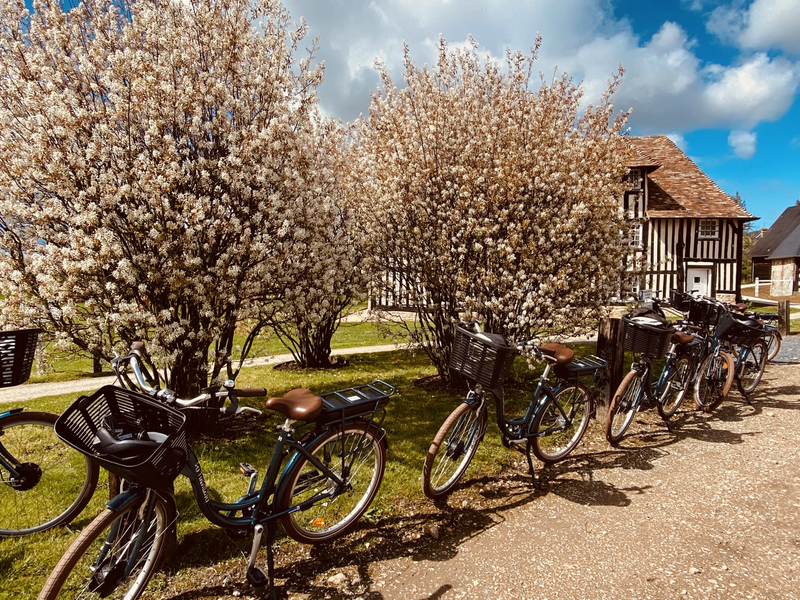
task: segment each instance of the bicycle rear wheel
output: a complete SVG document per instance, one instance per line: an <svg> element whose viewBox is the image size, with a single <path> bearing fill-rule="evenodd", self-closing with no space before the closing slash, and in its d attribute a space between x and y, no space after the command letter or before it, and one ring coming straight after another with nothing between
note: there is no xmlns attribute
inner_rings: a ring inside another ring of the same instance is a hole
<svg viewBox="0 0 800 600"><path fill-rule="evenodd" d="M450 493L463 475L471 461L483 436L487 420L486 411L478 406L463 401L446 419L435 436L424 462L422 474L422 489L427 497L434 500L440 499Z"/></svg>
<svg viewBox="0 0 800 600"><path fill-rule="evenodd" d="M21 536L40 532L70 522L85 508L95 491L99 474L99 468L82 454L68 446L57 437L53 427L58 415L38 412L23 412L0 418L0 537ZM13 467L18 475L14 475L7 469L11 462L9 456L18 464Z"/></svg>
<svg viewBox="0 0 800 600"><path fill-rule="evenodd" d="M564 459L579 443L588 427L590 408L588 388L579 381L558 390L553 398L548 398L536 416L531 427L531 449L534 455L545 464L552 464Z"/></svg>
<svg viewBox="0 0 800 600"><path fill-rule="evenodd" d="M642 374L636 370L632 370L625 377L618 387L610 404L605 421L605 432L606 438L612 445L620 441L631 424L637 411L640 394L644 392L642 388Z"/></svg>
<svg viewBox="0 0 800 600"><path fill-rule="evenodd" d="M719 406L727 396L733 383L735 372L735 366L732 356L726 352L720 351L716 354L711 354L704 359L700 366L695 384L694 397L698 409L708 412Z"/></svg>
<svg viewBox="0 0 800 600"><path fill-rule="evenodd" d="M763 375L768 357L767 345L763 340L759 340L749 348L745 357L738 366L738 382L741 393L748 394L755 390Z"/></svg>
<svg viewBox="0 0 800 600"><path fill-rule="evenodd" d="M331 497L313 504L307 509L293 512L282 518L283 527L291 537L300 542L310 544L324 542L345 534L357 521L371 504L381 483L385 467L387 446L385 431L367 423L354 422L346 425L343 434L341 429L331 430L313 442L307 450L335 474L344 480L344 488ZM281 496L278 510L283 511L300 504L322 493L335 490L336 483L302 455L294 466L283 476L288 478L285 491Z"/></svg>
<svg viewBox="0 0 800 600"><path fill-rule="evenodd" d="M675 363L666 379L663 393L659 399L657 407L660 416L665 420L673 416L682 402L689 384L689 380L690 361L688 357L682 355Z"/></svg>
<svg viewBox="0 0 800 600"><path fill-rule="evenodd" d="M163 498L157 496L148 519L147 515L148 500L133 503L119 512L106 509L85 528L63 556L52 572L37 600L111 598L115 599L134 600L144 592L157 567L167 540L167 532L174 514Z"/></svg>

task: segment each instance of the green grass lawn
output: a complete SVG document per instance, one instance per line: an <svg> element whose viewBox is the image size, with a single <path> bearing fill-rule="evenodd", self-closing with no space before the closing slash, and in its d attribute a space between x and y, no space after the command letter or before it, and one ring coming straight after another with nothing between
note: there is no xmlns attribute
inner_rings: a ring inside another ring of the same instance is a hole
<svg viewBox="0 0 800 600"><path fill-rule="evenodd" d="M339 369L289 372L279 371L267 366L244 369L237 382L240 386L266 386L271 395L280 395L295 387L308 387L319 393L380 379L396 387L397 391L388 406L384 426L388 433L389 453L385 476L377 498L369 512L367 522L377 522L396 513L399 507L427 501L422 494L419 480L426 451L440 425L462 398L458 394L444 391L427 391L414 382L436 374L425 354L399 350L387 353L351 355L348 366ZM206 479L214 497L233 502L245 491L246 480L238 473L238 462L246 461L262 471L268 462L279 418L266 414L259 417L242 417L223 423L211 434L194 441L192 446L202 463ZM0 540L0 568L4 583L0 588L0 599L34 598L49 572L77 534L101 509L108 492L101 475L101 486L89 506L68 529L59 529L25 538ZM220 561L239 560L239 551L219 529L206 521L197 508L186 479L178 477L175 487L180 515L179 527L180 551L165 564L167 577L190 576L191 569ZM465 477L467 485L476 478L500 472L521 456L502 446L494 419L491 415L487 435ZM509 406L514 412L524 410L536 373L529 370L523 359L518 358L512 371ZM61 412L75 398L68 395L33 400L25 404L28 409ZM593 344L575 345L577 355L595 351ZM256 406L264 406L260 399L246 399Z"/></svg>
<svg viewBox="0 0 800 600"><path fill-rule="evenodd" d="M37 367L34 362L29 382L34 383L66 381L82 378L97 377L92 372L92 362L90 358L72 353L53 353L52 371L42 375L37 375ZM341 324L332 338L331 347L333 349L369 346L393 343L394 339L382 336L374 324L362 322L346 322ZM272 332L268 331L259 335L256 339L249 354L249 358L289 354L289 351ZM234 340L233 356L238 360L246 335L238 334ZM400 326L393 326L391 330L401 343L406 339ZM102 376L113 375L110 365L104 362Z"/></svg>

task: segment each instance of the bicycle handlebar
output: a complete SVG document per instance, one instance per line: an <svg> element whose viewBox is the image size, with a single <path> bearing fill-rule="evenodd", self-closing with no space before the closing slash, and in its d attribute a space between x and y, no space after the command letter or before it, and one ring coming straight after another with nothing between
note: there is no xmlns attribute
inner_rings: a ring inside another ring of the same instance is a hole
<svg viewBox="0 0 800 600"><path fill-rule="evenodd" d="M207 388L199 395L190 399L181 399L172 391L166 388L158 388L148 383L142 371L140 363L144 349L144 342L138 341L132 344L130 353L126 356L114 358L111 362L121 386L132 389L132 383L124 371L123 364L129 365L135 378L135 383L142 391L163 401L169 405L174 405L180 408L188 408L196 406L213 398L228 398L232 403L228 406L219 407L219 411L226 415L238 415L246 412L261 415L262 411L254 408L238 406L238 397L265 397L268 391L264 388L235 388L233 379L226 381L223 385L224 389L213 387Z"/></svg>

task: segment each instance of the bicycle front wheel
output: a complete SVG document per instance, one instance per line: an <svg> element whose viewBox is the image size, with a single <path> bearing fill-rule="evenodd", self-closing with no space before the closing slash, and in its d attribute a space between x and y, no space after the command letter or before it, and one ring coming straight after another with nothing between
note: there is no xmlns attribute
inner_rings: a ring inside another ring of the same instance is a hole
<svg viewBox="0 0 800 600"><path fill-rule="evenodd" d="M659 415L665 420L673 416L682 402L689 382L690 361L688 357L682 356L675 362L666 378L662 394L657 405Z"/></svg>
<svg viewBox="0 0 800 600"><path fill-rule="evenodd" d="M772 361L776 357L780 350L781 344L781 335L777 331L773 330L767 339L767 345L768 353L767 362Z"/></svg>
<svg viewBox="0 0 800 600"><path fill-rule="evenodd" d="M331 540L346 533L366 511L375 497L384 473L387 448L385 432L375 426L359 422L347 424L343 432L339 429L331 430L313 442L307 449L322 464L345 482L342 488L337 490L337 483L302 455L287 475L287 484L279 505L279 511L287 510L326 492L333 492L330 496L313 504L306 509L294 511L282 518L283 527L291 537L302 543L313 544Z"/></svg>
<svg viewBox="0 0 800 600"><path fill-rule="evenodd" d="M68 446L57 437L53 428L58 415L38 412L21 412L0 419L0 537L19 536L40 532L71 521L83 510L91 498L97 485L99 470L87 457Z"/></svg>
<svg viewBox="0 0 800 600"><path fill-rule="evenodd" d="M544 406L540 407L531 427L531 450L538 459L546 464L553 464L565 458L579 443L588 427L589 421L590 406L588 389L584 384L577 382L560 389L552 399L546 400Z"/></svg>
<svg viewBox="0 0 800 600"><path fill-rule="evenodd" d="M110 598L114 599L135 600L145 591L157 567L167 540L167 532L173 514L163 499L156 496L153 509L147 518L148 501L136 502L119 512L106 509L85 528L63 556L52 572L37 600Z"/></svg>
<svg viewBox="0 0 800 600"><path fill-rule="evenodd" d="M735 368L732 356L726 352L721 351L716 354L711 354L704 359L700 366L695 384L694 395L695 401L698 408L707 412L719 406L727 396L734 380Z"/></svg>
<svg viewBox="0 0 800 600"><path fill-rule="evenodd" d="M617 388L606 415L605 426L605 432L606 438L612 445L620 441L631 424L637 411L640 395L643 391L642 386L642 376L639 371L631 370Z"/></svg>
<svg viewBox="0 0 800 600"><path fill-rule="evenodd" d="M487 420L486 411L475 405L463 402L447 418L439 429L428 451L422 473L422 489L426 496L434 501L449 494L465 472L471 461L483 436Z"/></svg>
<svg viewBox="0 0 800 600"><path fill-rule="evenodd" d="M755 390L763 375L767 360L767 356L768 352L766 343L762 340L759 340L751 347L746 351L746 355L738 367L738 382L740 387L740 391L744 394L748 394Z"/></svg>

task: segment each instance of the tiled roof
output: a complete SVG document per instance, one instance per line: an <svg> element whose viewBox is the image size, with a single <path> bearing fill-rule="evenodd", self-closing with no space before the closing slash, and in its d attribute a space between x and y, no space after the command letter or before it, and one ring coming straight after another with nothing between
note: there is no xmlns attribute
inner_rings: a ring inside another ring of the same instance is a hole
<svg viewBox="0 0 800 600"><path fill-rule="evenodd" d="M764 258L771 259L788 258L800 256L800 206L794 206L786 209L765 234L754 246L748 254L752 258Z"/></svg>
<svg viewBox="0 0 800 600"><path fill-rule="evenodd" d="M628 137L633 151L632 166L656 166L648 172L648 196L647 215L652 218L727 218L752 220L756 218L736 203L729 195L724 192L666 136ZM639 164L644 159L651 161L647 165Z"/></svg>

